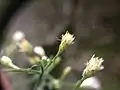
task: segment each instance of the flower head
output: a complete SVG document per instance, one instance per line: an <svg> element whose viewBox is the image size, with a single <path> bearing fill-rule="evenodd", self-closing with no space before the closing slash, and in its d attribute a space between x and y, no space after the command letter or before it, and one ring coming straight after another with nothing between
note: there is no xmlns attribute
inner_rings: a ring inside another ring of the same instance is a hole
<svg viewBox="0 0 120 90"><path fill-rule="evenodd" d="M82 76L84 77L85 76L90 76L96 72L97 71L104 69L104 66L101 64L105 61L101 58L95 57L95 55L93 55L91 59L89 60L90 61L86 63L86 67L83 72Z"/></svg>
<svg viewBox="0 0 120 90"><path fill-rule="evenodd" d="M67 31L63 36L62 34L61 44L60 42L59 49L59 53L63 52L66 48L67 47L72 44L73 44L74 39L75 39L74 35L71 34Z"/></svg>
<svg viewBox="0 0 120 90"><path fill-rule="evenodd" d="M62 41L61 39L62 42L60 43L66 43L68 45L73 44L74 39L75 39L74 35L70 34L68 31L63 35L62 36Z"/></svg>

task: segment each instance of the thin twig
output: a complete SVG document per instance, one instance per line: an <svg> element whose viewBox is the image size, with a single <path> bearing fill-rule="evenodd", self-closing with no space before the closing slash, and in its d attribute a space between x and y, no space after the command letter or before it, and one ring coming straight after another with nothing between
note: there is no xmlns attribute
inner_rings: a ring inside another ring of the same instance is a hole
<svg viewBox="0 0 120 90"><path fill-rule="evenodd" d="M38 74L41 74L41 72L39 71L28 68L26 69L21 68L19 69L2 69L2 71L9 72L26 72L30 74L36 74L34 73Z"/></svg>

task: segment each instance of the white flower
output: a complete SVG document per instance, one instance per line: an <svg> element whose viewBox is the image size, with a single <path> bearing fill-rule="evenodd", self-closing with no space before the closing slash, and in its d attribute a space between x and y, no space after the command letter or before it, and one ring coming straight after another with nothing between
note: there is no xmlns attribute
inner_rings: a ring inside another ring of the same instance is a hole
<svg viewBox="0 0 120 90"><path fill-rule="evenodd" d="M87 75L89 76L93 74L97 71L104 69L104 66L101 64L105 61L101 58L95 57L95 55L93 55L91 59L90 58L89 62L86 63L86 68L84 70L82 75L83 77Z"/></svg>
<svg viewBox="0 0 120 90"><path fill-rule="evenodd" d="M45 52L43 48L39 46L35 46L37 47L34 47L34 51L36 54L42 56L40 57L45 56Z"/></svg>
<svg viewBox="0 0 120 90"><path fill-rule="evenodd" d="M6 66L9 67L16 69L19 69L19 67L18 67L12 63L12 61L9 57L5 56L2 56L0 62L1 64Z"/></svg>
<svg viewBox="0 0 120 90"><path fill-rule="evenodd" d="M75 39L74 35L70 34L68 31L63 35L62 36L61 42L59 46L59 52L58 50L59 53L63 52L66 48L67 47L72 44L73 44L74 39Z"/></svg>
<svg viewBox="0 0 120 90"><path fill-rule="evenodd" d="M1 64L5 64L6 65L10 63L12 63L12 61L9 57L5 56L2 56L1 61L0 59L1 63Z"/></svg>
<svg viewBox="0 0 120 90"><path fill-rule="evenodd" d="M18 47L19 47L20 50L19 51L23 52L32 53L32 50L33 48L29 41L25 39L25 34L24 33L20 31L16 31L13 36L13 39Z"/></svg>
<svg viewBox="0 0 120 90"><path fill-rule="evenodd" d="M87 88L100 90L101 86L101 82L100 81L97 77L93 76L95 77L90 77L84 80L80 86L82 88Z"/></svg>
<svg viewBox="0 0 120 90"><path fill-rule="evenodd" d="M63 36L62 34L62 38L61 43L66 44L68 45L73 44L74 39L75 39L74 35L71 34L67 31Z"/></svg>
<svg viewBox="0 0 120 90"><path fill-rule="evenodd" d="M44 60L51 61L46 57L48 56L42 56L42 60Z"/></svg>
<svg viewBox="0 0 120 90"><path fill-rule="evenodd" d="M25 37L24 33L20 31L16 31L13 36L13 40L16 42L20 42L21 40L25 38Z"/></svg>

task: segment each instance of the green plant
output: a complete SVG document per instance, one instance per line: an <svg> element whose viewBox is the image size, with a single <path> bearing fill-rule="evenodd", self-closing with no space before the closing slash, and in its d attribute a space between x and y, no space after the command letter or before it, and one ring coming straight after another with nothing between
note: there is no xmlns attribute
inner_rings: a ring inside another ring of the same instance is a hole
<svg viewBox="0 0 120 90"><path fill-rule="evenodd" d="M23 32L17 31L13 36L13 44L16 44L14 45L9 45L12 46L12 50L8 49L10 48L5 49L7 56L2 56L0 62L0 64L4 66L3 70L5 71L14 72L25 72L29 74L39 75L37 76L39 76L34 87L34 90L37 90L40 85L42 85L42 79L46 78L45 77L45 76L50 77L51 82L54 89L59 89L61 88L63 84L62 84L64 80L71 71L72 70L70 66L67 66L63 71L60 77L61 78L54 78L50 73L60 62L61 58L60 57L61 53L63 53L66 48L72 44L73 44L75 37L67 31L63 36L62 34L61 41L57 54L52 58L46 56L44 51L42 47L38 46L34 47L32 45L29 41L25 39L25 36ZM75 83L77 84L73 84L73 90L77 90L80 89L80 86L84 80L92 76L98 71L103 69L104 67L103 68L102 64L104 60L101 58L95 57L95 55L93 55L91 59L86 63L86 67L83 71L82 78ZM31 63L31 67L27 68L21 68L17 66L14 64L13 63L9 56L13 53L14 49L17 49L16 47L18 47L18 52L19 51L23 53L25 53L28 58L29 62Z"/></svg>

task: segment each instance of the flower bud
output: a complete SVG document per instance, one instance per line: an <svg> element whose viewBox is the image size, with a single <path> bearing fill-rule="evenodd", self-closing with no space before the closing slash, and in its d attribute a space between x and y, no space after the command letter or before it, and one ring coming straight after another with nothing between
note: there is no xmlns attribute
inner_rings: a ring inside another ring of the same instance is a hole
<svg viewBox="0 0 120 90"><path fill-rule="evenodd" d="M63 71L61 75L60 80L63 81L71 71L71 67L69 66L67 66Z"/></svg>
<svg viewBox="0 0 120 90"><path fill-rule="evenodd" d="M33 48L31 44L29 43L30 42L26 40L25 37L24 33L20 31L16 31L13 36L13 40L15 41L17 45L20 49L20 51L28 53L32 53L32 48Z"/></svg>
<svg viewBox="0 0 120 90"><path fill-rule="evenodd" d="M1 60L0 61L1 64L6 66L9 67L13 68L14 69L19 69L19 67L18 67L12 63L12 61L9 57L5 56L2 56Z"/></svg>
<svg viewBox="0 0 120 90"><path fill-rule="evenodd" d="M101 90L101 82L100 81L97 77L93 76L95 77L90 77L86 79L81 83L80 87L82 88L91 89L89 90L93 89L97 90Z"/></svg>
<svg viewBox="0 0 120 90"><path fill-rule="evenodd" d="M37 47L34 47L34 53L35 53L40 56L42 57L45 56L45 52L43 48L39 46L35 46Z"/></svg>
<svg viewBox="0 0 120 90"><path fill-rule="evenodd" d="M25 38L25 37L24 33L20 31L16 31L13 36L13 40L16 42L20 42L21 40Z"/></svg>

